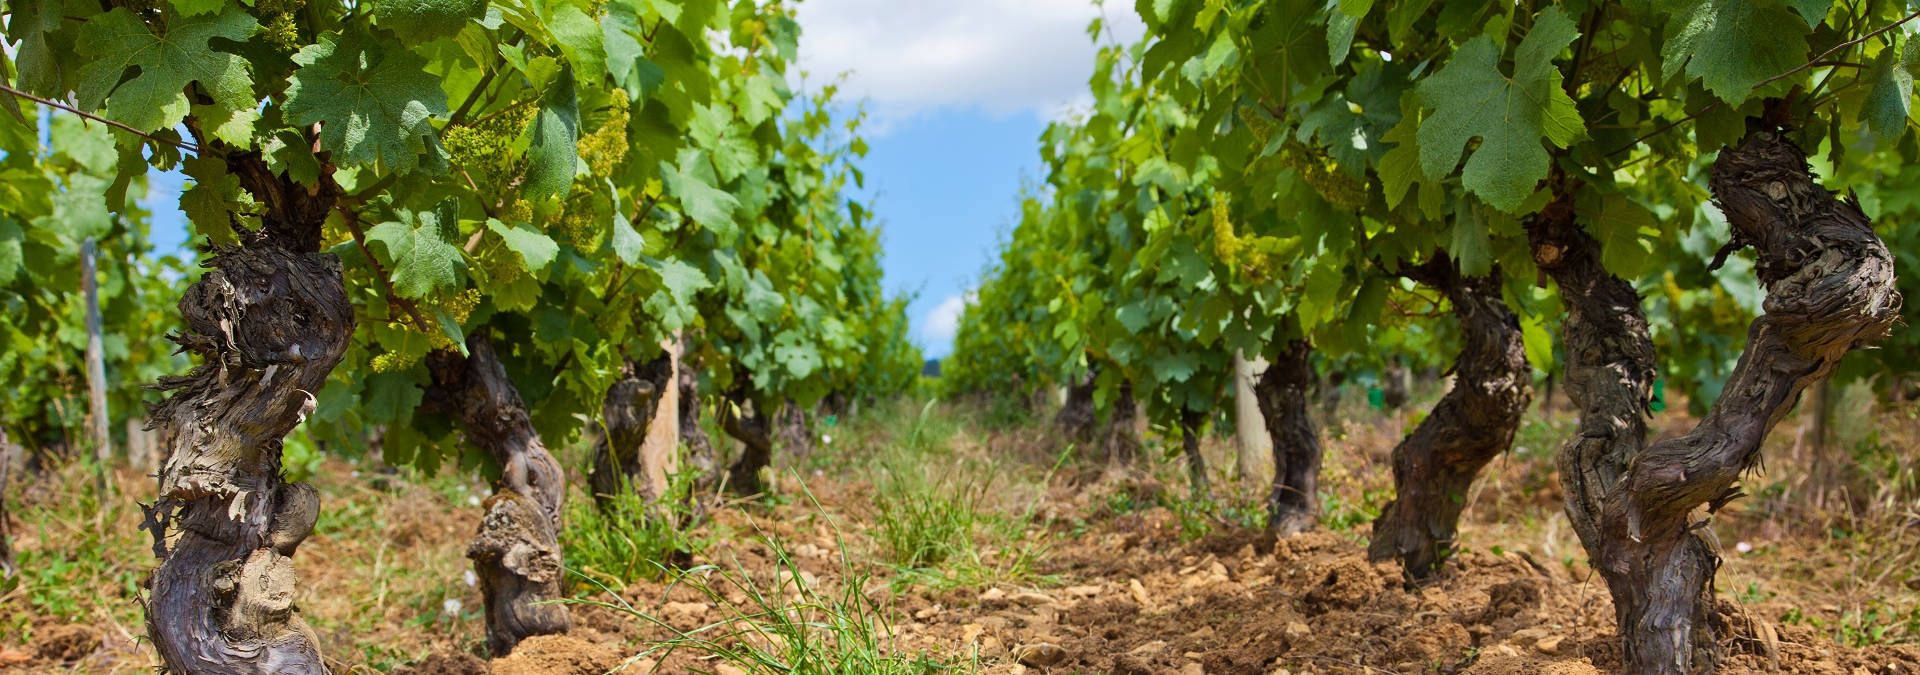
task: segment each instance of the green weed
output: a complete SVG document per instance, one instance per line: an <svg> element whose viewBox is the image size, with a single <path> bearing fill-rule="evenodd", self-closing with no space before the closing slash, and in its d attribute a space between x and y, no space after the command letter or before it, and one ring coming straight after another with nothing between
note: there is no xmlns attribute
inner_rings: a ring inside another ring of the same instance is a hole
<svg viewBox="0 0 1920 675"><path fill-rule="evenodd" d="M560 536L565 563L581 576L620 586L641 579L657 579L664 575L675 560L698 554L705 548L703 540L686 525L693 520L690 497L692 493L694 476L682 471L671 476L667 495L655 503L649 503L631 489L620 489L602 505L587 497L571 498L566 505L565 531Z"/></svg>
<svg viewBox="0 0 1920 675"><path fill-rule="evenodd" d="M674 635L631 657L623 667L649 658L661 663L677 652L687 651L755 673L779 673L785 675L927 675L978 670L977 657L965 662L950 662L926 653L909 653L897 647L890 605L863 592L870 578L842 557L844 581L838 590L823 589L799 568L781 542L763 532L759 537L775 558L775 571L771 579L757 579L736 561L731 569L708 564L672 573L672 585L692 588L727 617L689 630L679 630L588 577L585 582L601 587L607 600L575 600L569 602L605 607L641 622L668 629Z"/></svg>

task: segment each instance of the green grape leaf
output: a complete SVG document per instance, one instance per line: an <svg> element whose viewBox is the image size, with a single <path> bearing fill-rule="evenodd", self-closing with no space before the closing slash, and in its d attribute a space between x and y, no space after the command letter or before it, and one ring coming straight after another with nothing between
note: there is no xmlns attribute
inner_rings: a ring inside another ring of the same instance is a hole
<svg viewBox="0 0 1920 675"><path fill-rule="evenodd" d="M317 186L322 167L311 146L298 132L291 130L281 130L262 143L263 153L270 169L287 177L304 186Z"/></svg>
<svg viewBox="0 0 1920 675"><path fill-rule="evenodd" d="M367 240L381 245L395 290L404 297L416 299L425 297L439 290L452 288L458 285L460 272L464 267L464 253L454 242L458 237L455 206L450 198L431 211L417 212L404 210L399 213L401 221L383 223L365 232Z"/></svg>
<svg viewBox="0 0 1920 675"><path fill-rule="evenodd" d="M507 224L495 219L488 219L487 228L501 237L507 247L518 255L525 264L527 271L537 276L545 270L556 258L559 250L557 243L548 235L526 224Z"/></svg>
<svg viewBox="0 0 1920 675"><path fill-rule="evenodd" d="M1336 67L1345 61L1358 26L1372 8L1375 0L1337 0L1331 9L1327 27L1330 64Z"/></svg>
<svg viewBox="0 0 1920 675"><path fill-rule="evenodd" d="M1 133L11 132L18 133L24 127L32 127L36 125L27 119L19 104L20 100L13 95L0 96L0 108L16 121L20 123L20 127L6 127ZM12 82L15 78L15 70L12 63L10 50L0 50L0 82ZM0 36L0 42L6 42L5 36Z"/></svg>
<svg viewBox="0 0 1920 675"><path fill-rule="evenodd" d="M1151 320L1150 306L1146 300L1141 300L1118 307L1115 313L1115 317L1129 333L1137 335L1145 331Z"/></svg>
<svg viewBox="0 0 1920 675"><path fill-rule="evenodd" d="M1473 209L1470 217L1455 217L1449 236L1447 250L1455 260L1462 275L1472 277L1484 276L1491 272L1493 259L1487 224L1481 216L1478 209Z"/></svg>
<svg viewBox="0 0 1920 675"><path fill-rule="evenodd" d="M1542 137L1562 149L1584 135L1584 124L1570 97L1562 90L1559 72L1552 65L1553 58L1579 35L1574 24L1557 6L1543 11L1516 50L1511 79L1498 68L1499 49L1484 35L1467 42L1442 69L1422 81L1417 91L1433 113L1421 122L1417 134L1422 170L1429 179L1438 180L1453 170L1470 138L1481 137L1481 144L1466 161L1463 178L1466 189L1504 211L1513 212L1533 193L1535 184L1547 175L1549 155L1541 143Z"/></svg>
<svg viewBox="0 0 1920 675"><path fill-rule="evenodd" d="M455 33L470 22L486 16L487 0L372 0L373 13L382 26L411 39L427 40Z"/></svg>
<svg viewBox="0 0 1920 675"><path fill-rule="evenodd" d="M464 331L459 321L445 308L437 308L434 314L434 319L442 333L462 356L469 356Z"/></svg>
<svg viewBox="0 0 1920 675"><path fill-rule="evenodd" d="M667 82L666 71L647 58L641 40L645 33L640 20L633 8L622 2L610 2L605 5L606 15L601 19L602 43L607 61L605 67L616 85L626 92L631 102L651 97Z"/></svg>
<svg viewBox="0 0 1920 675"><path fill-rule="evenodd" d="M97 128L88 128L79 118L66 115L53 116L48 139L57 156L63 156L76 162L88 172L97 175L112 175L118 163L118 152L112 135L100 133Z"/></svg>
<svg viewBox="0 0 1920 675"><path fill-rule="evenodd" d="M226 0L170 0L169 4L179 16L196 16L216 13L227 6Z"/></svg>
<svg viewBox="0 0 1920 675"><path fill-rule="evenodd" d="M247 60L238 55L213 50L210 42L215 38L242 43L259 29L254 18L236 10L215 15L177 18L161 36L128 9L120 8L91 18L83 27L76 47L88 60L80 69L75 94L81 107L92 110L107 104L107 116L147 133L180 125L192 107L184 89L195 82L215 101L213 106L197 106L214 135L237 146L250 147L253 124L259 113ZM131 77L125 77L129 70L139 71Z"/></svg>
<svg viewBox="0 0 1920 675"><path fill-rule="evenodd" d="M536 306L543 290L541 282L534 277L523 275L515 277L512 281L503 283L496 281L485 286L485 291L497 309L512 312L523 312Z"/></svg>
<svg viewBox="0 0 1920 675"><path fill-rule="evenodd" d="M1787 0L1793 9L1801 15L1809 26L1817 26L1824 20L1832 5L1833 0Z"/></svg>
<svg viewBox="0 0 1920 675"><path fill-rule="evenodd" d="M572 67L562 68L543 96L540 108L532 123L532 142L527 151L528 165L525 189L530 196L543 198L563 196L569 191L578 169L579 161L577 151L579 112Z"/></svg>
<svg viewBox="0 0 1920 675"><path fill-rule="evenodd" d="M299 125L322 123L322 146L334 152L336 160L359 164L382 164L395 173L409 173L419 166L423 154L431 166L444 166L445 156L430 118L448 114L447 100L436 76L424 70L427 62L403 48L384 47L381 42L356 32L344 40L329 34L295 54L292 59L301 66L291 77L285 105L286 116Z"/></svg>
<svg viewBox="0 0 1920 675"><path fill-rule="evenodd" d="M1651 249L1641 238L1642 229L1657 230L1658 221L1652 212L1623 194L1607 194L1601 203L1599 213L1593 216L1592 229L1602 245L1602 263L1610 272L1628 279L1637 278L1646 272L1653 258Z"/></svg>
<svg viewBox="0 0 1920 675"><path fill-rule="evenodd" d="M610 71L608 55L602 41L604 34L603 27L574 4L562 4L553 10L546 23L548 28L553 34L558 47L572 68L590 86L601 81Z"/></svg>
<svg viewBox="0 0 1920 675"><path fill-rule="evenodd" d="M98 11L98 5L79 0L49 0L41 2L10 3L11 15L7 22L6 33L8 40L18 40L17 51L18 86L27 90L44 94L57 94L65 90L68 77L72 76L75 64L63 56L72 50L76 31L66 30L68 16L83 16Z"/></svg>
<svg viewBox="0 0 1920 675"><path fill-rule="evenodd" d="M179 207L193 225L196 232L218 244L229 245L237 243L237 237L232 227L234 213L246 210L247 204L240 199L240 185L237 177L230 175L225 160L212 156L199 156L183 161L183 173L195 181L179 196Z"/></svg>
<svg viewBox="0 0 1920 675"><path fill-rule="evenodd" d="M709 287L710 283L704 273L698 268L673 258L661 259L646 257L645 262L659 277L663 288L677 305L690 306L699 292Z"/></svg>
<svg viewBox="0 0 1920 675"><path fill-rule="evenodd" d="M617 257L623 264L632 265L639 263L644 249L644 239L636 230L628 218L618 210L617 203L612 223L613 230L608 242Z"/></svg>
<svg viewBox="0 0 1920 675"><path fill-rule="evenodd" d="M8 284L16 277L23 264L23 253L22 244L24 237L24 232L18 223L8 218L0 217L0 285Z"/></svg>
<svg viewBox="0 0 1920 675"><path fill-rule="evenodd" d="M779 334L775 339L773 349L774 361L785 366L791 377L795 379L804 379L811 375L822 366L822 359L819 350L814 346L806 343L805 338L796 331L787 331Z"/></svg>
<svg viewBox="0 0 1920 675"><path fill-rule="evenodd" d="M785 79L768 72L761 72L749 77L740 92L740 100L739 105L742 118L751 126L757 126L779 113L786 104L791 95ZM864 155L864 142L855 137L853 151L858 155Z"/></svg>
<svg viewBox="0 0 1920 675"><path fill-rule="evenodd" d="M1747 100L1761 81L1790 70L1806 60L1808 24L1786 7L1762 0L1698 0L1672 16L1667 30L1669 37L1662 50L1662 77L1670 78L1684 69L1689 78L1700 78L1708 90L1727 103L1737 105Z"/></svg>
<svg viewBox="0 0 1920 675"><path fill-rule="evenodd" d="M382 372L365 377L365 404L362 409L366 411L369 421L381 424L404 422L411 418L411 413L424 398L424 390L415 383L412 376L404 372Z"/></svg>
<svg viewBox="0 0 1920 675"><path fill-rule="evenodd" d="M1192 378L1198 368L1197 360L1191 352L1180 352L1172 354L1164 354L1152 359L1150 364L1151 370L1156 381L1161 383L1176 382L1185 382Z"/></svg>
<svg viewBox="0 0 1920 675"><path fill-rule="evenodd" d="M1913 96L1914 76L1901 61L1901 49L1889 48L1882 51L1876 62L1871 78L1871 88L1862 105L1859 115L1879 142L1890 146L1905 132ZM1911 52L1913 42L1910 38L1905 51Z"/></svg>
<svg viewBox="0 0 1920 675"><path fill-rule="evenodd" d="M771 322L778 319L786 304L786 299L773 287L771 282L763 272L756 269L748 279L745 290L745 304L753 319L763 322Z"/></svg>
<svg viewBox="0 0 1920 675"><path fill-rule="evenodd" d="M1548 330L1545 324L1545 317L1541 315L1529 315L1522 318L1521 323L1524 351L1529 364L1534 368L1550 373L1554 372L1555 365L1552 334Z"/></svg>
<svg viewBox="0 0 1920 675"><path fill-rule="evenodd" d="M740 203L732 194L714 187L705 153L691 148L684 148L679 153L675 164L661 162L661 172L669 190L679 201L686 214L703 227L714 232L723 238L730 238L737 230L734 215Z"/></svg>

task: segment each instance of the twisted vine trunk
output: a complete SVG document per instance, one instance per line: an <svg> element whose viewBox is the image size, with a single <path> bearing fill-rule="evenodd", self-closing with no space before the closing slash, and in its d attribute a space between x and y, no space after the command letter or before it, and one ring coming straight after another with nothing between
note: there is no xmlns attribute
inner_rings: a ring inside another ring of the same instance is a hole
<svg viewBox="0 0 1920 675"><path fill-rule="evenodd" d="M552 602L562 598L563 564L558 538L566 489L562 469L534 430L527 411L490 340L478 332L468 339L468 356L444 350L429 354L427 364L434 380L427 394L429 404L455 419L467 441L487 452L502 469L493 495L484 503L485 516L466 554L474 564L486 605L489 651L503 657L527 637L568 632L572 624L566 607Z"/></svg>
<svg viewBox="0 0 1920 675"><path fill-rule="evenodd" d="M1090 369L1085 378L1068 384L1065 401L1054 417L1054 426L1061 437L1085 447L1094 439L1095 414L1094 395L1097 371Z"/></svg>
<svg viewBox="0 0 1920 675"><path fill-rule="evenodd" d="M1192 496L1199 500L1211 500L1211 495L1207 467L1200 449L1200 429L1206 418L1206 414L1190 409L1182 409L1179 423L1182 439L1183 453L1186 459Z"/></svg>
<svg viewBox="0 0 1920 675"><path fill-rule="evenodd" d="M18 448L11 441L4 430L0 430L0 578L11 578L17 569L11 543L10 517L6 505L6 493L15 458L19 453Z"/></svg>
<svg viewBox="0 0 1920 675"><path fill-rule="evenodd" d="M1317 393L1321 403L1323 422L1331 426L1335 423L1335 417L1338 413L1343 397L1343 390L1346 378L1346 372L1335 370L1317 382Z"/></svg>
<svg viewBox="0 0 1920 675"><path fill-rule="evenodd" d="M1523 336L1516 315L1504 304L1499 271L1483 277L1464 277L1444 254L1405 274L1420 283L1440 290L1448 299L1461 328L1463 345L1455 364L1455 384L1426 417L1392 452L1395 495L1375 521L1368 555L1374 562L1398 558L1410 580L1424 579L1437 572L1452 551L1459 521L1470 485L1488 462L1508 449L1530 401L1531 370L1525 356Z"/></svg>
<svg viewBox="0 0 1920 675"><path fill-rule="evenodd" d="M1410 397L1411 373L1399 357L1394 357L1384 369L1381 384L1383 394L1382 401L1388 411L1395 411L1406 405Z"/></svg>
<svg viewBox="0 0 1920 675"><path fill-rule="evenodd" d="M782 407L780 412L776 417L776 432L779 446L791 456L797 459L803 459L809 456L815 448L814 437L809 416L806 410L789 399Z"/></svg>
<svg viewBox="0 0 1920 675"><path fill-rule="evenodd" d="M1268 499L1269 529L1279 536L1289 536L1312 529L1318 523L1317 477L1321 460L1321 447L1309 416L1308 392L1314 381L1310 360L1311 348L1306 340L1287 341L1254 386L1268 433L1272 436L1274 475Z"/></svg>
<svg viewBox="0 0 1920 675"><path fill-rule="evenodd" d="M711 440L701 422L702 402L699 396L699 375L689 360L692 340L683 335L678 341L677 348L681 365L676 376L676 385L679 389L678 424L680 437L687 447L687 460L695 476L695 487L701 493L712 493L720 479L719 460ZM695 507L700 502L696 498Z"/></svg>
<svg viewBox="0 0 1920 675"><path fill-rule="evenodd" d="M1645 447L1643 412L1653 353L1632 289L1601 271L1591 238L1566 236L1572 225L1563 201L1530 229L1537 260L1562 283L1570 311L1565 339L1570 352L1568 391L1583 413L1583 433L1563 450L1561 461L1569 516L1614 599L1627 669L1639 673L1690 673L1715 667L1726 627L1713 606L1712 582L1719 560L1694 513L1703 504L1710 514L1740 495L1736 479L1759 462L1764 436L1790 411L1803 389L1827 377L1836 363L1852 348L1884 337L1897 317L1900 303L1891 256L1855 202L1837 199L1813 180L1802 151L1772 129L1752 123L1740 146L1720 151L1709 184L1734 233L1726 251L1749 246L1756 250L1758 276L1768 291L1764 313L1750 327L1747 346L1720 397L1692 432ZM1627 328L1632 340L1622 340L1605 328Z"/></svg>
<svg viewBox="0 0 1920 675"><path fill-rule="evenodd" d="M643 363L626 360L619 378L608 389L603 401L602 432L595 441L589 482L596 504L606 506L615 495L627 490L636 491L645 501L652 502L665 495L672 448L661 448L659 442L649 443L649 437L658 432L653 427L663 402L671 396L677 401L674 356L669 352ZM678 424L676 415L665 422Z"/></svg>
<svg viewBox="0 0 1920 675"><path fill-rule="evenodd" d="M1139 456L1142 443L1139 430L1139 406L1134 394L1133 385L1130 381L1122 381L1100 444L1105 462L1131 466Z"/></svg>
<svg viewBox="0 0 1920 675"><path fill-rule="evenodd" d="M773 449L769 418L743 393L736 393L727 397L718 414L723 429L731 436L745 445L742 454L729 468L727 482L730 490L741 495L759 494L766 489L759 472L771 465Z"/></svg>
<svg viewBox="0 0 1920 675"><path fill-rule="evenodd" d="M257 154L232 152L227 161L246 189L264 206L261 231L241 232L242 246L211 248L204 275L186 290L178 305L185 329L170 337L185 351L200 355L201 363L183 376L163 376L157 385L167 396L152 408L149 420L168 456L159 471L157 501L146 510L143 528L151 531L159 566L148 579L147 631L166 671L193 674L327 673L315 638L294 604L296 580L291 557L311 532L318 515L319 496L308 484L287 484L281 479L282 439L312 411L317 393L346 351L355 322L336 257L320 252L321 225L341 192L328 176L312 191L275 176Z"/></svg>

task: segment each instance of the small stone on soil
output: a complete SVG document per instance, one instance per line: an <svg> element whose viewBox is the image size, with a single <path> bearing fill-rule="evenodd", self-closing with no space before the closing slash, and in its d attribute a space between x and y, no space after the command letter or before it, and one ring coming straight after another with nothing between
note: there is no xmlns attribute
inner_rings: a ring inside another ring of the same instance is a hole
<svg viewBox="0 0 1920 675"><path fill-rule="evenodd" d="M1043 642L1022 645L1014 650L1013 657L1018 663L1031 667L1048 667L1062 662L1067 656L1066 651L1058 645Z"/></svg>
<svg viewBox="0 0 1920 675"><path fill-rule="evenodd" d="M1027 591L1014 594L1009 598L1014 602L1025 605L1030 605L1052 604L1056 601L1049 596L1038 592Z"/></svg>
<svg viewBox="0 0 1920 675"><path fill-rule="evenodd" d="M1137 578L1129 580L1129 591L1133 599L1144 608L1151 608L1153 603L1144 586Z"/></svg>

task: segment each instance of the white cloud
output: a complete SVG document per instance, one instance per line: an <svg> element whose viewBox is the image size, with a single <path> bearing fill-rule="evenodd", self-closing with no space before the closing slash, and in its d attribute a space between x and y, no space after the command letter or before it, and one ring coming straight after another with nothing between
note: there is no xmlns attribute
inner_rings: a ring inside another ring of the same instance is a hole
<svg viewBox="0 0 1920 675"><path fill-rule="evenodd" d="M970 291L964 294L951 295L945 298L926 315L921 322L921 336L933 345L950 344L957 334L959 320L966 307L974 301L974 293Z"/></svg>
<svg viewBox="0 0 1920 675"><path fill-rule="evenodd" d="M930 109L941 107L977 108L997 115L1026 113L1049 118L1085 98L1096 48L1085 32L1091 20L1104 14L1113 38L1127 44L1145 32L1129 1L1115 0L1103 9L1086 0L808 0L797 7L803 31L799 62L813 88L847 72L843 93L870 101L877 126L881 128Z"/></svg>

